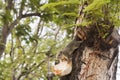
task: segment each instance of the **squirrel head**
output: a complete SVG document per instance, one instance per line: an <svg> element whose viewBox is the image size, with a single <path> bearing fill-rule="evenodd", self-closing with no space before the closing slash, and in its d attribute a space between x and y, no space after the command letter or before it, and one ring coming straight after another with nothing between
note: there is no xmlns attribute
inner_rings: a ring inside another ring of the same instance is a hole
<svg viewBox="0 0 120 80"><path fill-rule="evenodd" d="M68 61L72 59L68 57L70 56L65 55L64 51L60 51L57 55L56 59L57 58L59 60L64 61Z"/></svg>

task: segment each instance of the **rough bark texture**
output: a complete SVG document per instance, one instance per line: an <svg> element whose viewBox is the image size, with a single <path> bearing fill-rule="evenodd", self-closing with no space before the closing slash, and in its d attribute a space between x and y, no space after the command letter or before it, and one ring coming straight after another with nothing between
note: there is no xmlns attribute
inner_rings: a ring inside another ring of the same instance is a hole
<svg viewBox="0 0 120 80"><path fill-rule="evenodd" d="M74 52L72 56L73 68L71 74L70 74L66 76L61 77L61 80L116 80L116 73L118 58L118 45L120 37L116 31L115 29L115 31L113 30L111 34L109 36L109 41L108 38L105 40L104 40L101 38L99 38L95 27L93 30L91 27L87 33L86 40L83 41L83 42L78 49ZM77 37L79 36L76 36L76 40L81 40L81 39ZM113 36L114 33L117 36Z"/></svg>
<svg viewBox="0 0 120 80"><path fill-rule="evenodd" d="M74 39L78 41L83 41L77 50L74 51L72 55L72 64L73 64L72 68L72 72L68 75L61 77L60 80L116 80L116 74L118 58L118 46L120 42L120 36L115 28L113 23L108 20L110 19L105 19L103 20L101 19L97 21L96 22L86 26L77 26L75 32ZM84 5L80 6L80 10L79 15L80 17L77 19L76 24L81 24L84 19L88 18L88 15L84 15L86 14L84 13L83 12L84 7L88 4L85 3ZM107 30L105 30L105 28L100 24L107 25ZM103 37L107 32L107 35L104 39Z"/></svg>

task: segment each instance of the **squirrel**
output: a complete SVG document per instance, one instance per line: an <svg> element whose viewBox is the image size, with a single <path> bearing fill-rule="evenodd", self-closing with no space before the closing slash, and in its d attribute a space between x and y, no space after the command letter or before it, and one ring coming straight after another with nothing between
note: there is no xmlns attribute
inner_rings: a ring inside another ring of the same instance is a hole
<svg viewBox="0 0 120 80"><path fill-rule="evenodd" d="M68 60L72 58L72 54L78 47L79 49L80 43L84 42L82 41L80 41L72 40L66 47L57 54L56 58L59 60L59 59L64 60Z"/></svg>
<svg viewBox="0 0 120 80"><path fill-rule="evenodd" d="M56 75L60 76L64 76L70 74L70 73L72 70L72 54L75 50L79 48L79 47L82 42L83 41L80 41L72 40L66 47L57 54L56 59L57 57L57 62L55 62L55 64L52 69L53 73Z"/></svg>

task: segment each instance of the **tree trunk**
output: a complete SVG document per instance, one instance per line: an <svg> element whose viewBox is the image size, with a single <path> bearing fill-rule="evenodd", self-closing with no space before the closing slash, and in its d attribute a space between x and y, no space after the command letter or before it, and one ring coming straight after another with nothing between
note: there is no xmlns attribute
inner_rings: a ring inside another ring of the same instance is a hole
<svg viewBox="0 0 120 80"><path fill-rule="evenodd" d="M97 25L96 22L94 25L94 23L90 25L85 26L81 26L77 27L75 31L75 35L74 39L78 41L83 41L77 50L74 51L72 55L72 72L68 75L61 77L60 80L116 80L116 74L118 58L118 46L120 42L120 36L117 31L114 27L114 26L109 20L106 20L102 21L97 21ZM98 25L101 24L109 25L109 28L107 30L108 35L104 38L103 37L99 31L100 29L102 32L103 28L101 25ZM80 16L83 16L79 18L78 18L76 22L78 23L82 23L83 20L81 19L85 18L83 13L82 15L80 11ZM84 8L82 7L81 7L79 8ZM98 26L99 28L99 29L97 28Z"/></svg>
<svg viewBox="0 0 120 80"><path fill-rule="evenodd" d="M90 48L86 47L83 49L82 50L82 54L81 52L81 48L75 52L73 58L74 56L73 61L73 69L71 73L72 74L66 75L68 76L61 77L61 80L116 80L116 75L117 63L118 59L117 55L113 58L115 59L112 59L113 55L118 53L118 49L112 48L108 51L104 52L96 51Z"/></svg>
<svg viewBox="0 0 120 80"><path fill-rule="evenodd" d="M68 76L61 77L61 80L116 80L116 74L118 58L118 41L114 38L112 36L112 40L111 44L109 41L109 44L104 42L104 40L103 42L101 38L99 38L97 40L97 35L95 38L95 35L88 34L86 34L91 36L84 41L83 42L79 48L73 53L72 58L73 66L72 66L73 68L71 74L67 75ZM116 36L116 37L120 37L118 36L120 35ZM113 32L114 34L114 31Z"/></svg>
<svg viewBox="0 0 120 80"><path fill-rule="evenodd" d="M1 32L0 43L0 59L2 55L5 48L7 38L8 34L8 26L4 25L6 26L3 26L3 28Z"/></svg>

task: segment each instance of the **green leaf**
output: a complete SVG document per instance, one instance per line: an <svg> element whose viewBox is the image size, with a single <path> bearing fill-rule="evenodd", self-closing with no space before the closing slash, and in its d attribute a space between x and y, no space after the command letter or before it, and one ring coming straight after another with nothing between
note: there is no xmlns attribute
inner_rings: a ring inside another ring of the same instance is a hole
<svg viewBox="0 0 120 80"><path fill-rule="evenodd" d="M108 3L110 3L110 0L94 0L91 4L86 7L84 11L86 12L87 11L92 11L100 9L102 6Z"/></svg>
<svg viewBox="0 0 120 80"><path fill-rule="evenodd" d="M62 16L68 16L73 17L77 17L77 14L73 12L71 13L63 13Z"/></svg>
<svg viewBox="0 0 120 80"><path fill-rule="evenodd" d="M16 33L15 33L18 37L23 36L29 35L29 32L31 32L31 27L28 25L20 24L22 25L18 25L16 28Z"/></svg>
<svg viewBox="0 0 120 80"><path fill-rule="evenodd" d="M61 1L53 3L49 3L44 5L39 8L42 10L43 10L47 8L51 8L55 7L59 5L63 5L74 4L79 4L79 0L76 0L72 1L74 0L70 0L68 1Z"/></svg>

